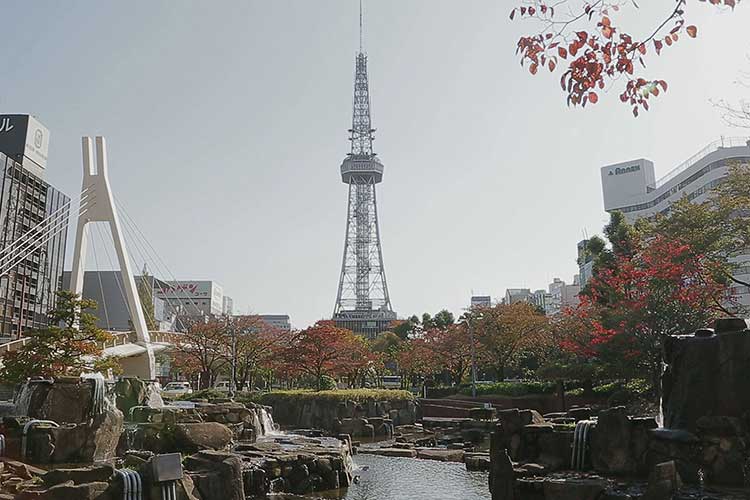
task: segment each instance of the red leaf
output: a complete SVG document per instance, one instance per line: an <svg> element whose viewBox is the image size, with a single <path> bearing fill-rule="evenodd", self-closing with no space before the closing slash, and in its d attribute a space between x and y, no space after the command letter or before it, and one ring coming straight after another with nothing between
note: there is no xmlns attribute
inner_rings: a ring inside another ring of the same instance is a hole
<svg viewBox="0 0 750 500"><path fill-rule="evenodd" d="M693 25L686 27L686 30L689 36L693 38L696 38L697 34L697 27Z"/></svg>
<svg viewBox="0 0 750 500"><path fill-rule="evenodd" d="M561 58L566 59L567 57L567 50L563 47L558 47L558 53Z"/></svg>
<svg viewBox="0 0 750 500"><path fill-rule="evenodd" d="M589 100L592 104L596 104L598 101L598 95L594 92L590 92L588 95Z"/></svg>

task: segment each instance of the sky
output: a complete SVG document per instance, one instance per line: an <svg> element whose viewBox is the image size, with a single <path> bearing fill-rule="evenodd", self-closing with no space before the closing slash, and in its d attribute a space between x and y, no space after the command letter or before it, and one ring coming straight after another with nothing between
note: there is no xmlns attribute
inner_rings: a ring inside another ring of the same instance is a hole
<svg viewBox="0 0 750 500"><path fill-rule="evenodd" d="M337 170L348 149L355 53L359 45L357 0L298 0L73 2L5 0L0 7L2 18L0 113L34 113L51 131L47 180L75 199L81 185L81 135L104 135L108 140L111 184L116 195L173 276L182 279L211 279L221 284L239 312L289 314L297 328L332 314L342 257L348 191ZM567 108L557 74L532 76L518 64L514 43L534 26L509 20L510 0L368 0L365 7L366 39L377 151L386 168L378 199L384 260L392 303L400 316L466 308L472 293L502 297L508 287L544 288L556 276L570 282L576 271L576 242L599 232L608 219L603 210L599 169L604 165L643 157L653 160L659 177L720 136L742 136L746 131L726 127L711 100L739 98L745 90L735 82L748 69L750 5L726 13L694 0L689 1L689 23L700 26L697 40L682 40L649 63L648 75L668 81L670 88L637 120L617 97L617 86L586 110ZM672 9L673 1L659 0L636 13L619 13L636 34L654 27L654 15ZM95 264L89 255L88 268L107 268L103 241ZM130 247L138 268L150 252ZM72 253L73 230L69 231L68 256Z"/></svg>

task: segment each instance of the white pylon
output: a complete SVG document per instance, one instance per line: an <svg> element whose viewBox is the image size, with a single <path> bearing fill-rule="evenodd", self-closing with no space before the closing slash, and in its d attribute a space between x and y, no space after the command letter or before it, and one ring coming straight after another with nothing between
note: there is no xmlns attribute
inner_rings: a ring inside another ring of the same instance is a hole
<svg viewBox="0 0 750 500"><path fill-rule="evenodd" d="M93 142L91 137L82 137L83 169L83 178L80 201L80 210L77 227L71 275L70 289L81 296L83 290L84 274L87 246L87 225L91 222L107 222L110 228L119 263L125 296L129 308L131 321L136 333L136 343L146 349L144 353L123 366L127 374L150 380L155 378L155 361L148 330L138 294L114 201L108 176L108 164L105 138L96 136L96 170L93 161Z"/></svg>

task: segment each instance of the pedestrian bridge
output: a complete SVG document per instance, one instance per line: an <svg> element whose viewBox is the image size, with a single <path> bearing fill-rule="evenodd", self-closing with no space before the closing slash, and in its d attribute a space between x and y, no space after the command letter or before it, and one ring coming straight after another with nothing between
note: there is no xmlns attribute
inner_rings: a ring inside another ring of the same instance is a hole
<svg viewBox="0 0 750 500"><path fill-rule="evenodd" d="M111 339L101 344L104 357L115 357L119 359L124 373L133 373L132 365L142 362L144 356L148 356L148 348L141 343L137 342L135 332L129 332L115 331L110 333ZM155 331L149 333L151 351L155 353L167 350L177 343L183 334L174 332L165 332ZM0 358L6 353L16 351L29 342L30 337L25 337L0 345Z"/></svg>

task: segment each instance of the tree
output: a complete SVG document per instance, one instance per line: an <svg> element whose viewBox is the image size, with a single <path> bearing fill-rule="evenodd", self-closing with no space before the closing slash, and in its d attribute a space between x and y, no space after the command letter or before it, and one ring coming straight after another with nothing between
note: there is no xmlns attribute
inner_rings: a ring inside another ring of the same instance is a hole
<svg viewBox="0 0 750 500"><path fill-rule="evenodd" d="M582 295L580 304L569 313L584 327L576 332L576 337L567 339L561 346L579 354L605 363L614 374L645 377L650 380L658 393L661 370L661 349L663 336L688 333L707 325L721 313L717 305L726 294L726 286L716 281L712 261L694 253L687 244L661 237L655 237L640 242L632 255L618 253L610 266L596 268L587 293Z"/></svg>
<svg viewBox="0 0 750 500"><path fill-rule="evenodd" d="M186 332L180 336L174 345L176 364L186 371L198 372L200 376L200 389L207 389L213 386L221 369L227 365L231 348L231 340L227 337L225 326L220 320L212 319L206 321L195 321L191 322Z"/></svg>
<svg viewBox="0 0 750 500"><path fill-rule="evenodd" d="M236 338L236 348L234 353L228 352L227 364L231 363L231 356L234 355L236 362L235 386L240 392L248 385L253 389L255 376L263 370L269 367L271 359L288 340L288 334L284 331L274 328L263 321L261 317L256 315L246 315L242 316L229 316L224 318L224 335L231 344L232 337Z"/></svg>
<svg viewBox="0 0 750 500"><path fill-rule="evenodd" d="M734 286L750 286L748 282L737 277L737 272L740 265L733 257L747 253L750 245L750 165L737 163L730 167L728 176L713 191L704 203L693 203L686 196L671 206L669 214L657 216L653 221L645 221L642 225L642 231L652 237L659 236L669 239L682 241L688 245L694 255L712 262L716 280ZM747 311L725 309L727 313L746 313Z"/></svg>
<svg viewBox="0 0 750 500"><path fill-rule="evenodd" d="M403 340L418 335L421 331L421 325L419 317L414 315L406 320L397 320L392 322L390 326L390 330Z"/></svg>
<svg viewBox="0 0 750 500"><path fill-rule="evenodd" d="M149 275L144 264L144 268L141 276L138 282L137 289L146 324L149 331L154 331L158 329L158 326L155 319L153 296L151 285L151 281L153 278Z"/></svg>
<svg viewBox="0 0 750 500"><path fill-rule="evenodd" d="M569 105L597 104L601 90L605 92L616 83L624 85L619 97L622 102L631 107L636 117L641 109L648 110L650 97L656 97L669 89L666 81L641 74L648 58L661 53L684 37L697 38L698 28L687 23L688 11L694 2L687 0L666 1L645 8L659 9L650 23L653 27L642 34L631 34L626 27L619 25L618 18L620 9L639 9L639 3L616 0L562 0L551 2L544 0L526 0L511 10L510 19L533 19L539 28L538 32L520 37L515 51L520 55L521 65L527 64L531 74L536 75L540 69L554 72L559 67L562 72L560 83ZM733 9L740 0L708 0L715 6Z"/></svg>
<svg viewBox="0 0 750 500"><path fill-rule="evenodd" d="M448 325L444 328L433 328L425 332L424 340L432 355L431 365L435 373L444 370L448 373L451 383L455 385L460 384L464 376L471 365L471 343L466 323Z"/></svg>
<svg viewBox="0 0 750 500"><path fill-rule="evenodd" d="M479 343L486 354L488 360L495 368L499 379L503 379L505 370L510 365L519 359L522 354L534 351L539 353L549 342L549 323L547 317L538 311L534 305L524 302L509 304L500 304L490 307L476 308L466 315L466 319L474 329Z"/></svg>
<svg viewBox="0 0 750 500"><path fill-rule="evenodd" d="M402 385L405 386L409 382L413 385L417 385L420 380L440 370L436 366L434 351L427 344L424 338L414 338L405 341L396 357L402 379Z"/></svg>
<svg viewBox="0 0 750 500"><path fill-rule="evenodd" d="M119 366L115 358L102 358L103 352L102 344L111 340L111 334L97 327L97 319L92 312L98 307L95 301L80 298L73 292L65 290L56 293L57 297L55 308L49 312L49 327L26 331L28 340L18 351L8 352L3 357L0 372L0 379L13 382L19 382L33 376L51 377L68 376L77 376L89 372L105 372L111 369L118 370Z"/></svg>
<svg viewBox="0 0 750 500"><path fill-rule="evenodd" d="M362 358L360 340L349 330L337 327L333 321L322 320L294 335L289 344L281 353L279 363L281 369L289 375L306 374L315 380L317 390L321 390L321 383L324 375L334 377L357 370L368 360Z"/></svg>

